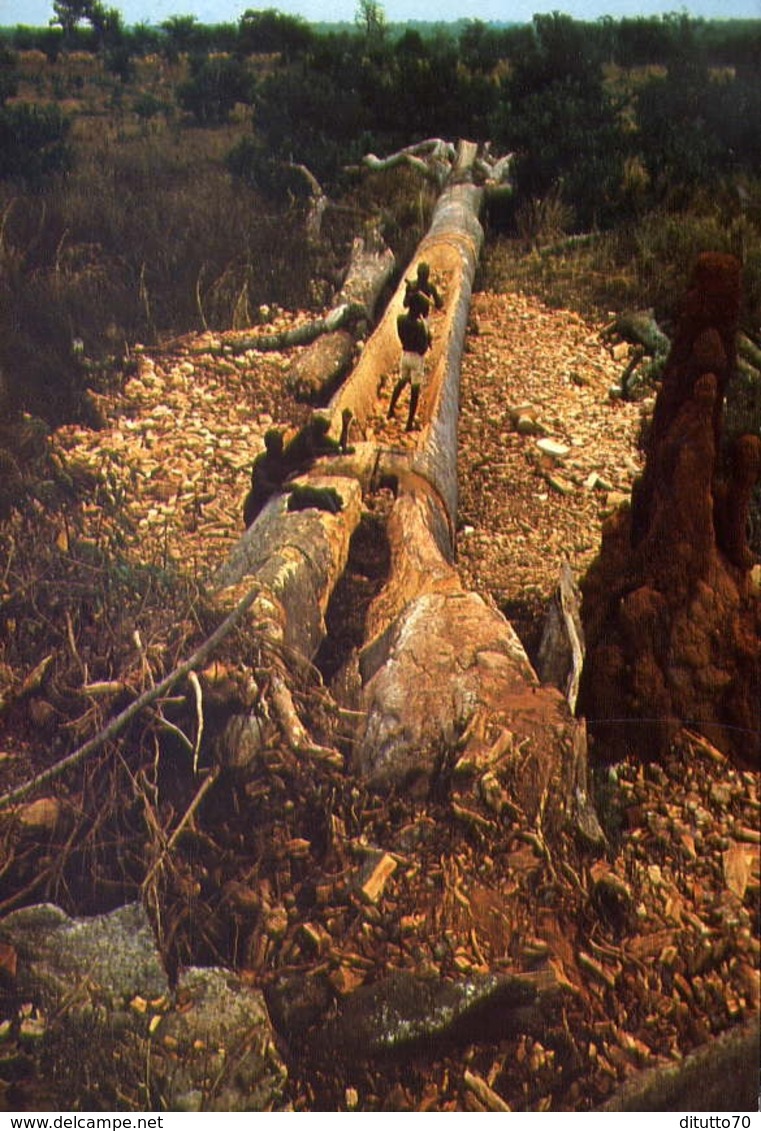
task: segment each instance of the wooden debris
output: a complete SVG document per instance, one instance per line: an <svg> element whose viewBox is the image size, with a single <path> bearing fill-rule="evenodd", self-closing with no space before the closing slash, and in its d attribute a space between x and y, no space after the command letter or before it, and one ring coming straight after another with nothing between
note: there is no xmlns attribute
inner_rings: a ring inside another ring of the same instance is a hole
<svg viewBox="0 0 761 1131"><path fill-rule="evenodd" d="M362 884L361 891L363 899L372 904L377 903L384 891L386 884L398 866L395 858L388 854L384 854L375 865L368 879Z"/></svg>
<svg viewBox="0 0 761 1131"><path fill-rule="evenodd" d="M722 858L724 879L728 889L742 901L746 891L754 858L757 854L752 852L738 844L734 844L722 854Z"/></svg>
<svg viewBox="0 0 761 1131"><path fill-rule="evenodd" d="M483 1106L484 1110L495 1112L509 1112L513 1110L487 1083L482 1077L466 1068L463 1074L463 1080L467 1088L473 1093Z"/></svg>
<svg viewBox="0 0 761 1131"><path fill-rule="evenodd" d="M577 958L578 964L595 978L599 982L611 988L615 987L616 981L615 975L603 965L582 950L577 952Z"/></svg>

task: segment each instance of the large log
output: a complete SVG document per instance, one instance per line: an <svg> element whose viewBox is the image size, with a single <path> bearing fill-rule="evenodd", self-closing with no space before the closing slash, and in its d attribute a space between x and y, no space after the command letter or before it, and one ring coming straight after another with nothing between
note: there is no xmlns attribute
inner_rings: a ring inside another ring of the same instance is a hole
<svg viewBox="0 0 761 1131"><path fill-rule="evenodd" d="M511 624L482 598L463 589L453 564L457 505L457 427L460 371L472 286L483 236L479 216L483 192L469 180L477 149L472 143L460 143L450 184L438 200L430 227L409 267L411 274L424 259L444 294L443 309L435 314L435 335L420 412L422 430L404 450L389 447L384 428L385 414L377 396L383 376L396 371L401 353L395 322L404 304L404 281L399 286L352 373L327 408L336 434L345 410L350 409L363 440L354 456L321 463L320 471L342 472L340 492L354 474L358 505L311 524L297 544L277 501L253 525L220 581L229 586L254 573L264 582L272 634L303 655L312 655L321 637L323 609L345 563L349 536L359 517L359 481L366 487L372 468L375 480L395 484L397 497L387 529L392 561L389 581L367 615L367 641L361 655L365 717L357 738L353 764L375 787L399 786L413 778L431 781L446 754L459 751L465 763L483 764L484 752L501 741L499 772L516 805L530 818L557 829L570 823L589 840L600 842L601 834L586 794L586 734L558 689L542 687ZM320 547L326 523L334 528L331 545L340 546L339 553L324 553ZM319 560L318 581L308 559Z"/></svg>
<svg viewBox="0 0 761 1131"><path fill-rule="evenodd" d="M331 395L350 368L355 348L355 334L345 329L338 329L320 336L294 359L286 375L286 386L293 395L306 401L321 402ZM363 328L372 321L379 296L389 280L395 265L394 255L376 230L367 237L354 240L348 272L336 300L336 306L364 312L353 320L353 328Z"/></svg>
<svg viewBox="0 0 761 1131"><path fill-rule="evenodd" d="M370 420L377 411L378 376L384 367L397 368L400 349L396 333L396 317L403 307L404 284L399 286L353 372L328 406L333 430L338 434L345 409L351 410L367 442L357 444L353 457L319 461L303 481L319 485L321 472L332 476L345 505L337 515L308 511L292 515L281 495L272 500L238 543L231 558L212 582L223 605L235 599L243 588L259 583L262 592L249 613L271 650L280 651L276 686L287 689L286 656L310 660L324 636L324 611L346 563L351 535L359 520L361 491L369 485L372 473L382 460L384 448L375 438ZM445 279L447 298L431 361L431 375L424 406L426 423L416 450L401 458L386 461L394 476L418 461L430 483L436 522L447 559L452 557L457 494L456 461L457 379L474 272L483 235L478 218L481 195L466 179L477 149L470 143L462 143L457 154L456 181L441 195L430 229L411 268L425 255L438 278ZM355 272L343 286L349 301L338 309L359 309L358 295L368 297ZM299 726L287 709L277 709L282 722L291 719L290 733L295 734ZM255 745L256 733L249 733L241 745ZM231 720L230 727L240 735L240 720ZM239 762L236 752L227 752L225 760Z"/></svg>
<svg viewBox="0 0 761 1131"><path fill-rule="evenodd" d="M366 317L366 310L361 302L341 302L325 314L301 323L296 326L282 331L267 333L247 333L233 341L223 343L206 334L200 343L190 348L188 352L218 356L228 353L239 355L251 351L266 352L283 350L293 347L309 345L321 336L364 321Z"/></svg>
<svg viewBox="0 0 761 1131"><path fill-rule="evenodd" d="M287 742L299 752L341 765L341 756L316 744L299 718L291 694L292 672L315 653L325 635L324 615L332 592L347 563L351 536L361 516L361 488L356 478L337 475L322 479L316 471L300 480L318 488L328 486L339 492L343 508L336 514L315 508L294 512L288 510L288 495L276 494L237 544L231 556L213 580L217 602L223 607L236 604L241 592L259 587L247 617L257 628L258 656L241 656L241 665L255 669L263 665L269 670L269 701ZM231 711L221 732L213 739L217 763L243 770L256 756L262 744L262 725L254 703L245 702L245 695L239 709Z"/></svg>
<svg viewBox="0 0 761 1131"><path fill-rule="evenodd" d="M541 814L556 827L569 822L590 841L603 839L587 795L586 731L557 689L542 687L511 624L477 594L463 590L452 563L457 506L457 427L460 371L473 281L482 239L479 213L483 193L467 180L476 147L460 144L454 181L437 202L429 231L419 247L411 268L425 259L437 279L444 278L445 303L430 361L420 440L405 465L397 456L398 496L386 529L392 555L389 581L367 614L367 642L359 659L363 678L365 718L356 743L354 766L375 786L384 788L433 778L445 754L459 746L464 758L479 759L475 750L506 730L515 736L515 751L520 750L521 773L508 758L504 768L513 797L531 820ZM399 353L393 326L403 298L399 289L356 369L335 400L334 412L349 406L361 422L371 425L378 374L392 368ZM394 470L394 459L381 462L381 474Z"/></svg>
<svg viewBox="0 0 761 1131"><path fill-rule="evenodd" d="M304 351L298 354L290 365L285 377L285 386L296 399L309 403L318 403L333 391L350 369L355 347L354 335L345 329L322 335Z"/></svg>
<svg viewBox="0 0 761 1131"><path fill-rule="evenodd" d="M469 312L473 281L483 239L479 216L483 191L465 179L468 165L475 158L475 147L465 142L459 148L460 179L443 191L435 207L431 225L408 267L407 275L412 278L420 262L426 261L444 293L444 307L435 324L433 345L427 363L427 382L419 410L422 429L418 442L411 451L406 463L427 480L441 496L450 527L453 531L457 509L457 424L459 409L459 372ZM354 370L330 403L337 436L343 408L350 408L359 429L363 429L367 439L375 438L379 380L397 371L400 351L395 322L403 307L404 283L392 297L378 326L366 345Z"/></svg>
<svg viewBox="0 0 761 1131"><path fill-rule="evenodd" d="M354 765L374 788L428 787L448 753L459 752L460 764L483 768L490 763L488 751L498 745L501 752L490 767L529 822L542 821L545 833L555 835L570 828L590 843L602 843L603 837L589 799L587 779L587 746L584 722L573 719L567 699L555 688L541 685L511 624L478 594L463 589L455 570L442 552L441 503L429 489L415 487L400 494L387 526L392 558L390 580L368 614L368 625L376 634L361 653L360 668L364 682L364 722L355 747Z"/></svg>
<svg viewBox="0 0 761 1131"><path fill-rule="evenodd" d="M332 590L346 563L349 539L361 516L361 488L355 477L337 475L321 476L318 471L295 481L319 487L330 486L338 491L344 508L337 514L313 508L296 512L288 511L288 494L279 494L273 497L255 522L237 543L230 558L215 576L213 583L218 599L224 603L234 600L241 588L259 584L262 593L253 606L251 614L266 632L269 639L306 658L314 654L324 636L324 615Z"/></svg>

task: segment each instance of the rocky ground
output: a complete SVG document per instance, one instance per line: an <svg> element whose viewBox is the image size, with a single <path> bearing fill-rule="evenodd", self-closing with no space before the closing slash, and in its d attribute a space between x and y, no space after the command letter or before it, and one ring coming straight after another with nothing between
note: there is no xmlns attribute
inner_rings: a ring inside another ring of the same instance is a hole
<svg viewBox="0 0 761 1131"><path fill-rule="evenodd" d="M163 917L168 932L187 938L191 925L203 939L201 961L232 953L245 978L265 989L291 1063L289 1103L298 1110L570 1110L597 1107L643 1068L679 1062L689 1051L759 1013L759 809L756 774L734 769L710 744L684 732L664 766L621 765L596 780L597 802L608 838L606 850L558 857L484 788L478 812L446 797L382 800L365 796L334 769L298 766L287 752L271 750L230 811L226 799L210 797L201 828L191 827ZM594 557L604 517L626 496L638 467L641 407L610 396L626 360L626 347L605 347L598 327L521 294L476 294L463 370L460 446L461 488L457 561L465 582L503 608L532 652L564 558L580 574ZM94 538L119 521L126 554L163 568L174 561L202 585L238 539L250 466L268 427L297 424L306 412L282 391L289 353L234 353L235 334L183 340L162 353L141 352L124 392L100 399L104 429L65 428L54 436L55 459L72 479L93 485L86 512ZM550 1018L492 1031L499 994L468 1033L441 1032L397 1058L387 1058L388 1032L372 1031L372 1002L364 1016L341 1022L341 1003L389 971L418 972L446 982L549 969L563 1000ZM311 1027L337 1011L334 1058L313 1060ZM351 1024L362 1025L366 1048L351 1048ZM280 329L297 318L281 312L273 324ZM70 532L62 521L56 537L64 547Z"/></svg>
<svg viewBox="0 0 761 1131"><path fill-rule="evenodd" d="M534 640L546 603L557 582L561 563L567 559L578 578L597 553L602 520L627 496L640 463L638 439L642 407L612 396L629 352L625 343L611 350L601 342L600 329L571 312L548 309L536 300L521 294L477 294L472 307L471 331L463 367L460 440L461 492L459 522L458 563L465 583L494 598L530 646Z"/></svg>
<svg viewBox="0 0 761 1131"><path fill-rule="evenodd" d="M465 582L505 607L531 605L535 614L552 593L564 557L581 574L598 547L601 521L627 494L640 462L637 440L642 408L609 395L626 363L628 346L611 350L600 341L599 330L571 312L550 310L525 295L477 294L474 301L463 371L460 441L460 502L458 563ZM210 335L178 342L173 350L154 356L138 351L135 372L119 395L97 398L107 426L98 431L72 426L60 429L53 438L59 457L69 474L99 478L92 516L115 502L133 529L133 548L143 561L175 559L203 576L221 562L239 535L250 466L268 428L294 426L303 420L307 411L285 393L283 383L294 351L234 354L237 334L225 334L224 343ZM267 334L296 323L297 316L282 313L261 330Z"/></svg>

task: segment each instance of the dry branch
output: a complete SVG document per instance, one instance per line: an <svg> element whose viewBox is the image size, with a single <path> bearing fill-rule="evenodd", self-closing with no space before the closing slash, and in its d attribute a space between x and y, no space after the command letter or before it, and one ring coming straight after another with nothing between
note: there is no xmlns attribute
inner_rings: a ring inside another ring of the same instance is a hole
<svg viewBox="0 0 761 1131"><path fill-rule="evenodd" d="M337 329L323 334L295 358L286 376L286 385L297 397L312 400L328 395L350 367L354 349L354 337L347 329ZM337 307L364 308L364 318L357 317L352 320L355 334L363 328L363 323L371 322L380 293L392 274L395 264L395 257L377 232L371 232L367 239L358 237L354 240L347 274L337 299Z"/></svg>
<svg viewBox="0 0 761 1131"><path fill-rule="evenodd" d="M314 175L304 164L290 163L289 168L301 175L309 188L309 205L305 225L308 242L315 242L320 238L322 218L328 204L328 199L319 183Z"/></svg>
<svg viewBox="0 0 761 1131"><path fill-rule="evenodd" d="M217 356L231 352L236 355L244 353L250 350L263 352L284 350L296 346L308 345L322 335L339 329L365 317L365 310L361 303L348 302L335 307L323 316L304 323L294 328L273 334L251 334L223 344L205 341L188 352Z"/></svg>
<svg viewBox="0 0 761 1131"><path fill-rule="evenodd" d="M432 138L404 148L384 158L379 158L373 154L364 155L362 165L374 172L385 171L406 164L420 172L428 179L432 180L440 186L444 183L451 169L451 165L455 157L455 147L449 142L436 138Z"/></svg>
<svg viewBox="0 0 761 1131"><path fill-rule="evenodd" d="M21 800L31 792L52 780L89 757L120 732L128 722L163 695L198 666L204 663L249 610L259 594L259 587L254 585L247 592L244 597L208 638L191 655L158 683L150 688L136 699L96 735L80 747L50 767L0 797L0 810Z"/></svg>

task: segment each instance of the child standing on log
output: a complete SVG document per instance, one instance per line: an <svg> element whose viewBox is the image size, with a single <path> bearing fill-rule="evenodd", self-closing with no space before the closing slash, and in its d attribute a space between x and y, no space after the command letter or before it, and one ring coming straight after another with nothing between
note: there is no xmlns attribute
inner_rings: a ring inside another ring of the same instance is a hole
<svg viewBox="0 0 761 1131"><path fill-rule="evenodd" d="M443 300L437 288L430 278L430 268L427 262L419 262L417 270L417 274L415 280L406 280L404 306L409 308L411 303L418 296L423 296L426 301L426 308L422 317L427 318L431 302L437 310L442 309Z"/></svg>
<svg viewBox="0 0 761 1131"><path fill-rule="evenodd" d="M411 385L410 403L406 431L411 431L419 427L414 421L419 401L421 388L425 374L425 356L431 344L431 334L425 318L428 311L428 302L424 296L412 292L406 301L408 310L397 317L397 331L403 349L400 366L400 376L393 391L387 416L393 419L398 400L407 385Z"/></svg>

